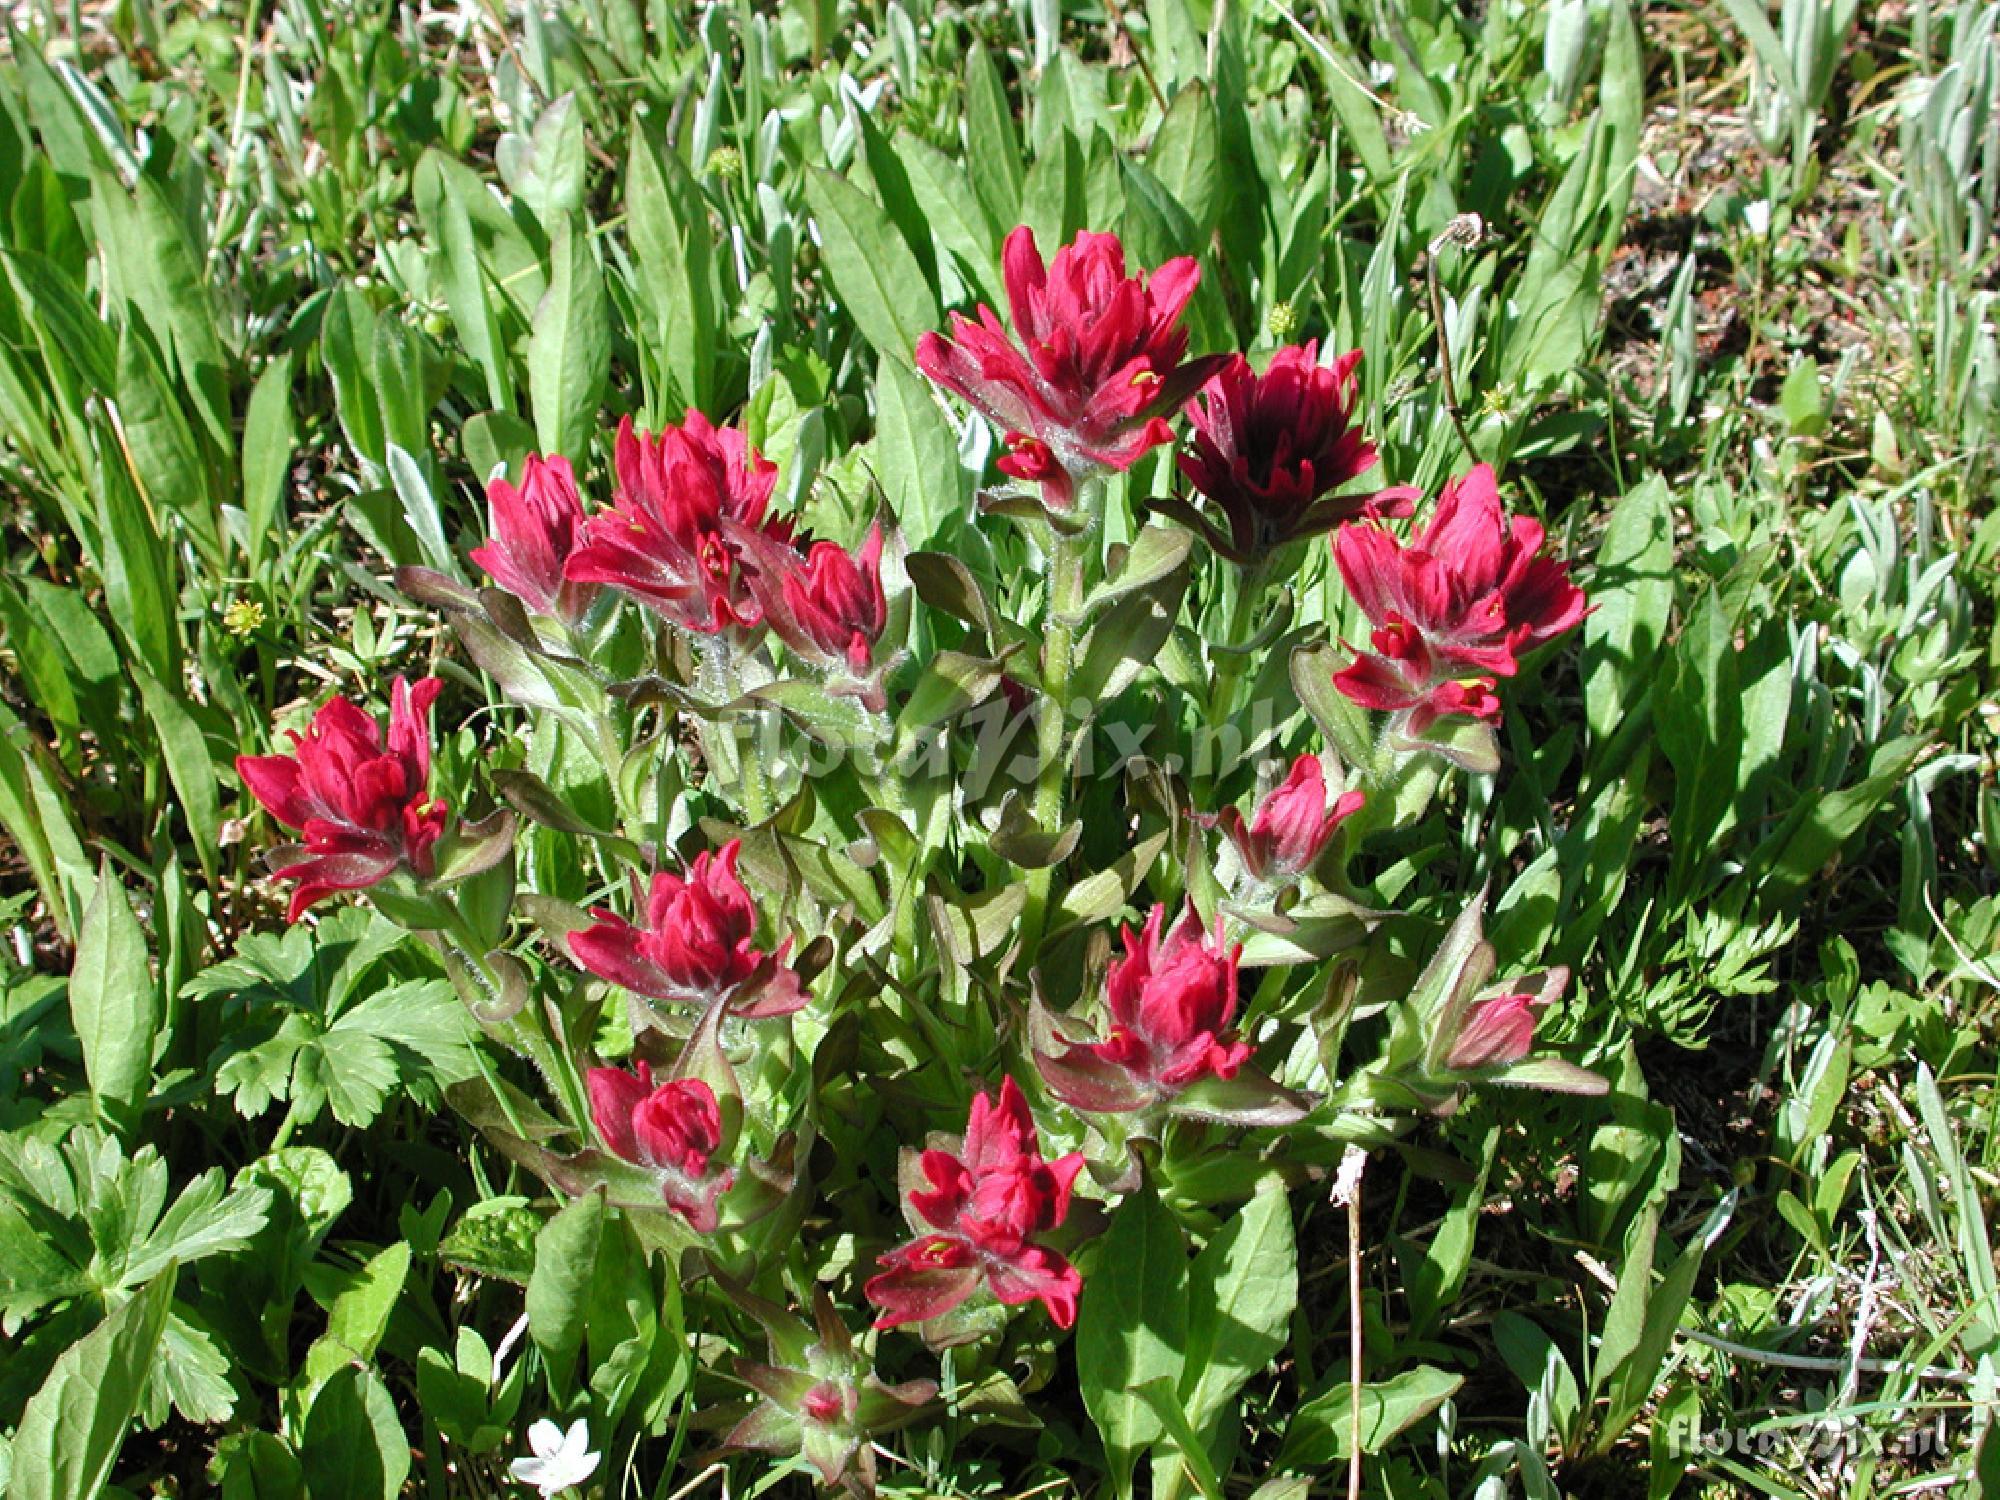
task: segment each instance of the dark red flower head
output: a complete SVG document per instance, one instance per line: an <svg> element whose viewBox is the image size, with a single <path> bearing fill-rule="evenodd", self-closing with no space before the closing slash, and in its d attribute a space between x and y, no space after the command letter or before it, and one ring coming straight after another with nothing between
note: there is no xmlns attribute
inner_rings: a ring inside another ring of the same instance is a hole
<svg viewBox="0 0 2000 1500"><path fill-rule="evenodd" d="M306 735L291 734L295 749L288 755L237 757L236 768L251 792L276 820L303 833L303 857L277 870L279 878L298 881L287 914L291 922L326 894L376 885L404 865L423 878L433 873L432 847L444 831L446 805L427 793L430 765L429 710L443 684L426 678L413 686L400 677L393 682L387 745L377 722L347 700L333 698L318 711Z"/></svg>
<svg viewBox="0 0 2000 1500"><path fill-rule="evenodd" d="M1411 732L1419 734L1443 713L1497 718L1491 679L1518 672L1518 654L1569 630L1583 618L1587 603L1559 560L1541 555L1545 530L1530 516L1509 517L1501 507L1493 469L1481 464L1447 485L1430 520L1404 544L1379 524L1345 525L1334 540L1334 555L1346 586L1374 626L1375 657L1363 656L1333 679L1341 691L1362 706L1409 712Z"/></svg>
<svg viewBox="0 0 2000 1500"><path fill-rule="evenodd" d="M766 517L776 478L776 467L750 447L740 430L714 427L701 413L690 408L683 426L669 426L656 436L634 432L629 417L621 422L613 455L618 487L612 507L587 519L583 545L572 554L564 571L568 581L616 587L683 629L702 634L755 630L763 618L739 567L739 546L730 536L732 525L758 531L778 542L790 542L790 523Z"/></svg>
<svg viewBox="0 0 2000 1500"><path fill-rule="evenodd" d="M953 313L951 337L926 333L916 346L917 365L930 379L963 397L1001 430L1007 452L998 465L1005 474L1041 485L1044 504L1059 512L1073 508L1075 481L1100 470L1126 470L1147 450L1173 440L1166 419L1218 363L1210 358L1183 363L1188 339L1179 318L1200 280L1193 258L1172 259L1149 276L1127 274L1124 250L1116 235L1082 232L1046 266L1030 229L1023 225L1009 234L1002 254L1012 326L1011 334L989 306L979 306L977 322Z"/></svg>
<svg viewBox="0 0 2000 1500"><path fill-rule="evenodd" d="M723 1145L719 1103L710 1085L698 1079L673 1079L654 1086L649 1065L641 1060L635 1073L613 1068L590 1068L586 1079L594 1125L607 1146L618 1157L651 1170L658 1179L664 1201L700 1233L711 1233L718 1223L716 1200L734 1183L733 1169L713 1166L713 1158Z"/></svg>
<svg viewBox="0 0 2000 1500"><path fill-rule="evenodd" d="M1108 1038L1090 1050L1168 1094L1204 1076L1231 1078L1252 1050L1229 1031L1236 1012L1239 947L1224 944L1219 920L1213 934L1206 933L1191 903L1178 924L1163 936L1167 907L1155 905L1142 932L1123 927L1124 956L1112 964L1105 984L1113 1024Z"/></svg>
<svg viewBox="0 0 2000 1500"><path fill-rule="evenodd" d="M827 673L829 691L859 697L871 710L879 712L886 702L882 679L887 662L876 661L876 648L887 625L888 610L880 571L884 537L880 522L873 525L860 550L852 556L832 541L813 541L802 558L794 546L774 543L735 529L751 571L750 584L762 607L768 624L792 652Z"/></svg>
<svg viewBox="0 0 2000 1500"><path fill-rule="evenodd" d="M1053 1029L1036 1042L1036 1058L1049 1091L1073 1108L1094 1113L1124 1113L1169 1103L1198 1080L1234 1080L1253 1050L1232 1029L1238 1002L1239 946L1224 944L1220 925L1209 935L1190 903L1178 925L1163 934L1168 909L1155 905L1142 932L1123 928L1124 956L1113 963L1105 981L1110 1023L1103 1040L1074 1040Z"/></svg>
<svg viewBox="0 0 2000 1500"><path fill-rule="evenodd" d="M1175 504L1162 507L1197 529L1219 553L1241 563L1256 563L1291 542L1320 533L1359 515L1405 514L1417 491L1401 488L1334 498L1331 493L1376 464L1377 451L1354 422L1360 350L1341 355L1330 367L1318 364L1316 342L1279 349L1260 377L1241 355L1231 356L1187 407L1193 430L1191 446L1177 461L1190 483L1222 512L1226 534L1190 508Z"/></svg>
<svg viewBox="0 0 2000 1500"><path fill-rule="evenodd" d="M533 611L572 622L581 616L597 593L596 585L566 581L564 567L580 542L585 523L582 504L569 461L565 457L530 455L525 461L522 482L518 489L504 477L493 478L487 489L492 540L470 554L474 562Z"/></svg>
<svg viewBox="0 0 2000 1500"><path fill-rule="evenodd" d="M924 1228L917 1238L878 1258L885 1270L866 1283L865 1295L884 1311L875 1323L879 1329L936 1318L959 1306L983 1284L1002 1304L1015 1305L1039 1299L1060 1328L1074 1324L1082 1277L1062 1255L1034 1241L1062 1223L1067 1213L1072 1185L1084 1162L1076 1152L1051 1162L1041 1157L1034 1119L1018 1086L1005 1078L997 1102L983 1091L972 1104L967 1130L959 1151L925 1149L918 1164L928 1188L912 1188L907 1197L912 1223Z"/></svg>
<svg viewBox="0 0 2000 1500"><path fill-rule="evenodd" d="M1312 867L1341 822L1358 810L1366 800L1360 791L1345 791L1328 807L1323 769L1319 757L1305 754L1296 759L1286 780L1267 794L1247 827L1241 813L1233 807L1223 810L1217 820L1253 879L1278 884L1290 882Z"/></svg>
<svg viewBox="0 0 2000 1500"><path fill-rule="evenodd" d="M807 1000L794 972L781 966L789 941L772 954L755 948L756 908L736 871L741 841L731 841L717 854L699 853L685 877L662 871L652 877L644 928L636 927L607 909L593 909L594 925L569 935L570 953L584 969L649 999L703 1008L725 1001L732 1013L749 1018L767 1018L796 1012Z"/></svg>

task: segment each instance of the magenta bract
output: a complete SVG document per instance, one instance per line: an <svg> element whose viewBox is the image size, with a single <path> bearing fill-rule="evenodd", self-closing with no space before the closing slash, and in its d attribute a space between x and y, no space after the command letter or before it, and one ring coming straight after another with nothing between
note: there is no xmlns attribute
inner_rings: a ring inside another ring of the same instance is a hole
<svg viewBox="0 0 2000 1500"><path fill-rule="evenodd" d="M332 698L316 714L305 736L291 734L295 748L290 755L238 756L235 767L256 799L281 823L303 832L303 857L276 870L279 878L298 882L289 904L288 920L296 922L306 909L327 894L375 885L403 866L425 878L433 872L432 847L445 829L446 805L428 794L431 749L428 716L442 683L431 677L413 685L398 677L393 684L387 745L376 721L346 699Z"/></svg>
<svg viewBox="0 0 2000 1500"><path fill-rule="evenodd" d="M719 852L698 854L684 877L664 870L652 876L644 927L637 927L609 910L593 909L594 925L568 935L571 954L582 968L646 998L705 1009L710 1003L724 1002L735 1015L762 1019L797 1011L807 1000L795 974L781 965L789 944L770 954L755 947L756 907L735 869L742 844L730 841Z"/></svg>
<svg viewBox="0 0 2000 1500"><path fill-rule="evenodd" d="M656 435L637 433L627 417L620 425L613 456L618 488L612 507L585 522L584 544L570 556L564 574L571 582L609 585L637 600L676 626L698 634L751 631L762 623L762 611L748 588L730 525L756 529L779 542L790 543L791 523L766 517L777 468L756 452L739 430L714 427L700 412L690 409L682 426L668 426Z"/></svg>
<svg viewBox="0 0 2000 1500"><path fill-rule="evenodd" d="M929 1320L953 1310L983 1285L1004 1305L1040 1300L1059 1327L1072 1326L1082 1285L1079 1273L1061 1254L1035 1242L1035 1237L1061 1225L1068 1211L1071 1187L1085 1160L1075 1152L1050 1163L1041 1156L1033 1117L1016 1083L1005 1078L997 1101L983 1092L974 1099L960 1151L924 1150L919 1165L929 1188L912 1190L907 1201L913 1222L932 1230L878 1258L885 1270L868 1281L864 1294L882 1310L877 1328Z"/></svg>
<svg viewBox="0 0 2000 1500"><path fill-rule="evenodd" d="M1363 792L1345 791L1328 807L1323 767L1317 755L1302 755L1296 760L1285 781L1268 793L1247 825L1239 810L1227 807L1215 820L1234 846L1246 870L1255 879L1275 884L1290 882L1313 866L1340 824L1366 802Z"/></svg>
<svg viewBox="0 0 2000 1500"><path fill-rule="evenodd" d="M1410 712L1412 732L1419 734L1444 713L1496 718L1499 709L1490 692L1494 678L1517 673L1519 653L1555 637L1581 621L1587 604L1559 560L1541 555L1545 530L1534 518L1505 514L1491 467L1480 465L1447 485L1429 521L1404 543L1379 524L1349 523L1335 537L1333 551L1345 585L1374 626L1374 656L1364 655L1334 678L1339 690L1364 707Z"/></svg>
<svg viewBox="0 0 2000 1500"><path fill-rule="evenodd" d="M641 1060L635 1073L613 1068L592 1068L586 1078L593 1121L600 1136L614 1155L655 1172L664 1201L700 1233L711 1233L718 1225L717 1198L733 1184L734 1172L727 1167L713 1168L712 1159L723 1143L719 1103L710 1085L698 1079L673 1079L654 1086L649 1065Z"/></svg>
<svg viewBox="0 0 2000 1500"><path fill-rule="evenodd" d="M581 616L597 593L596 584L567 581L564 568L581 541L586 519L569 460L563 457L531 455L525 461L520 487L496 476L487 487L491 540L469 554L474 562L533 611L573 622Z"/></svg>
<svg viewBox="0 0 2000 1500"><path fill-rule="evenodd" d="M954 313L950 337L928 333L916 345L917 365L930 379L963 397L1001 430L1007 452L998 465L1005 474L1040 485L1044 504L1053 512L1072 509L1075 482L1101 470L1125 470L1147 451L1173 439L1166 419L1219 362L1209 358L1183 363L1188 340L1179 318L1199 282L1199 267L1190 256L1170 260L1148 276L1127 274L1124 248L1116 235L1082 232L1046 266L1031 230L1023 225L1008 235L1002 254L1012 331L984 304L975 321Z"/></svg>
<svg viewBox="0 0 2000 1500"><path fill-rule="evenodd" d="M1187 406L1193 437L1177 463L1191 485L1221 512L1226 529L1220 529L1187 506L1165 507L1197 530L1217 552L1241 563L1256 563L1291 542L1316 535L1359 515L1404 514L1417 492L1406 488L1335 497L1332 493L1375 465L1378 452L1354 421L1360 351L1349 351L1327 366L1318 364L1316 342L1279 349L1260 376L1240 354L1230 357Z"/></svg>

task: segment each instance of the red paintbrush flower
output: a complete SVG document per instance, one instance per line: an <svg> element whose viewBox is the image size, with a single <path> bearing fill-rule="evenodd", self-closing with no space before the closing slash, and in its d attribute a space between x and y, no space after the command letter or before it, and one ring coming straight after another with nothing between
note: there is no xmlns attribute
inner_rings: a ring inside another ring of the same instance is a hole
<svg viewBox="0 0 2000 1500"><path fill-rule="evenodd" d="M496 476L487 487L491 540L470 554L473 561L532 611L573 622L581 616L598 592L594 584L567 581L564 568L580 541L586 521L570 463L565 457L532 455L526 459L520 487Z"/></svg>
<svg viewBox="0 0 2000 1500"><path fill-rule="evenodd" d="M1247 825L1239 810L1228 807L1216 818L1252 879L1278 884L1291 882L1313 866L1340 823L1359 809L1366 799L1360 791L1344 791L1328 808L1324 773L1319 757L1304 754L1297 759L1285 781L1268 793Z"/></svg>
<svg viewBox="0 0 2000 1500"><path fill-rule="evenodd" d="M1360 350L1341 355L1330 367L1317 364L1317 343L1280 348L1260 376L1241 355L1231 356L1186 407L1193 430L1190 446L1177 463L1193 487L1222 513L1221 529L1184 501L1158 502L1156 507L1196 529L1218 553L1242 564L1258 563L1293 541L1319 534L1359 515L1404 514L1417 491L1402 487L1343 497L1332 493L1376 464L1378 452L1354 422Z"/></svg>
<svg viewBox="0 0 2000 1500"><path fill-rule="evenodd" d="M922 1152L919 1167L929 1187L910 1190L907 1209L920 1236L878 1258L885 1270L867 1282L864 1294L882 1310L877 1328L931 1320L951 1311L984 1286L1001 1302L1012 1306L1039 1299L1059 1327L1072 1327L1083 1282L1067 1258L1034 1240L1063 1222L1083 1156L1073 1153L1050 1163L1040 1155L1036 1128L1024 1096L1010 1077L1004 1080L997 1101L983 1092L973 1101L966 1133L958 1152L935 1149Z"/></svg>
<svg viewBox="0 0 2000 1500"><path fill-rule="evenodd" d="M741 840L728 843L716 854L698 854L685 877L664 871L653 875L646 908L646 926L637 927L607 909L593 909L594 925L568 935L570 952L581 967L642 997L704 1009L720 1001L735 1015L756 1020L784 1015L802 1008L808 999L794 972L781 966L790 943L769 954L754 947L757 911L736 870Z"/></svg>
<svg viewBox="0 0 2000 1500"><path fill-rule="evenodd" d="M716 1096L710 1085L696 1078L673 1079L654 1086L649 1065L641 1060L635 1074L614 1068L590 1068L586 1080L593 1120L599 1135L615 1155L655 1173L664 1201L700 1233L710 1233L718 1226L717 1200L734 1182L734 1170L712 1164L722 1144L721 1114Z"/></svg>
<svg viewBox="0 0 2000 1500"><path fill-rule="evenodd" d="M429 710L443 684L437 679L424 679L413 686L400 677L393 683L387 745L377 722L348 700L333 698L318 711L306 735L292 734L292 754L237 757L236 768L251 792L276 820L304 834L302 857L277 869L278 878L297 881L287 918L295 922L309 906L328 894L376 885L404 866L423 878L433 873L432 849L446 825L446 805L427 793L430 765Z"/></svg>
<svg viewBox="0 0 2000 1500"><path fill-rule="evenodd" d="M1494 678L1518 672L1518 654L1573 628L1587 611L1584 595L1571 582L1564 563L1542 554L1545 532L1536 520L1503 512L1492 468L1481 465L1447 485L1430 520L1404 543L1379 524L1345 525L1333 541L1334 555L1346 586L1373 625L1374 656L1364 655L1333 679L1340 691L1364 707L1408 713L1410 733L1420 735L1437 718L1448 713L1496 719L1499 707L1490 692Z"/></svg>
<svg viewBox="0 0 2000 1500"><path fill-rule="evenodd" d="M766 517L777 471L736 429L714 427L700 412L690 409L683 425L650 435L634 432L629 418L621 423L613 456L618 488L612 507L587 519L583 545L570 555L564 576L573 583L610 585L682 628L702 635L757 628L763 614L747 586L731 527L748 527L784 544L790 542L791 524Z"/></svg>
<svg viewBox="0 0 2000 1500"><path fill-rule="evenodd" d="M1127 469L1148 450L1173 439L1166 419L1221 361L1212 357L1183 362L1188 338L1179 318L1199 282L1199 267L1191 257L1173 259L1148 276L1128 275L1123 247L1116 235L1082 232L1046 266L1030 229L1023 225L1008 235L1002 255L1012 330L983 304L975 321L954 313L950 337L926 333L916 346L917 365L930 379L963 397L1001 430L1007 453L998 463L1002 473L1040 485L1045 507L1063 513L1074 507L1076 482L1101 471Z"/></svg>

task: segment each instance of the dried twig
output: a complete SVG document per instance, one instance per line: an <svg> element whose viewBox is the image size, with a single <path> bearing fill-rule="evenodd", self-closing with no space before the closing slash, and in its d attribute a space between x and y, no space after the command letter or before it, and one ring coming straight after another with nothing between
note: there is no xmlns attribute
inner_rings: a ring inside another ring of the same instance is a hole
<svg viewBox="0 0 2000 1500"><path fill-rule="evenodd" d="M1478 246L1485 234L1483 219L1475 212L1454 217L1429 245L1426 261L1426 271L1431 309L1437 332L1439 357L1446 411L1471 461L1476 465L1483 461L1465 425L1460 412L1451 358L1449 330L1446 325L1443 300L1437 269L1438 254L1448 244L1468 249Z"/></svg>

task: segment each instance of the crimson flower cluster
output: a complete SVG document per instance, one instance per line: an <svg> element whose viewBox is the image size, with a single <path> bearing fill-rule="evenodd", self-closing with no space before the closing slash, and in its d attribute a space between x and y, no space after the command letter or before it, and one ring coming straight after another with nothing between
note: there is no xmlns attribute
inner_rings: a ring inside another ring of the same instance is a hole
<svg viewBox="0 0 2000 1500"><path fill-rule="evenodd" d="M944 1317L983 1287L1006 1306L1039 1300L1060 1328L1073 1325L1083 1281L1072 1263L1038 1239L1062 1224L1068 1212L1072 1184L1085 1163L1079 1152L1049 1162L1040 1153L1037 1128L1024 1096L1011 1077L1004 1079L997 1100L983 1092L973 1100L965 1136L955 1149L934 1148L923 1151L915 1163L927 1186L910 1188L904 1198L917 1237L878 1258L883 1270L867 1282L864 1294L882 1310L875 1326L885 1328Z"/></svg>
<svg viewBox="0 0 2000 1500"><path fill-rule="evenodd" d="M997 465L1006 475L1039 485L1045 507L1059 513L1074 509L1077 483L1104 471L1129 469L1145 452L1174 440L1167 419L1222 361L1212 358L1184 361L1189 336L1178 320L1200 281L1199 265L1189 256L1169 260L1149 276L1127 274L1124 248L1116 235L1082 232L1045 264L1031 229L1023 225L1007 236L1002 259L1012 332L988 305L979 306L976 320L953 313L951 337L927 332L916 345L917 365L932 381L957 393L1000 429L1007 452Z"/></svg>
<svg viewBox="0 0 2000 1500"><path fill-rule="evenodd" d="M1505 514L1491 467L1482 464L1446 486L1428 521L1404 543L1380 524L1354 524L1341 529L1333 553L1347 589L1373 625L1373 653L1364 653L1334 677L1339 691L1365 708L1390 711L1404 720L1412 736L1421 736L1443 714L1496 719L1495 678L1515 675L1521 653L1576 626L1587 609L1561 561L1543 554L1544 528L1533 518Z"/></svg>
<svg viewBox="0 0 2000 1500"><path fill-rule="evenodd" d="M500 476L487 487L493 539L471 554L474 561L532 611L576 625L602 588L614 589L693 637L729 636L746 644L768 627L795 655L828 673L828 690L857 696L879 712L885 663L876 658L888 618L881 576L883 533L879 522L852 555L833 542L799 537L792 519L772 513L777 467L755 450L740 430L715 425L691 408L682 425L647 434L623 419L614 442L612 505L586 516L570 465L562 457L529 456L519 488Z"/></svg>
<svg viewBox="0 0 2000 1500"><path fill-rule="evenodd" d="M1497 720L1496 678L1514 675L1521 653L1575 626L1586 608L1561 561L1544 555L1541 523L1503 512L1493 471L1483 464L1447 485L1429 521L1404 543L1383 523L1409 515L1420 491L1401 485L1358 494L1346 488L1377 463L1378 452L1357 421L1359 350L1321 364L1316 341L1280 348L1259 373L1242 355L1186 359L1188 337L1179 320L1199 282L1199 267L1183 256L1150 274L1130 274L1117 237L1083 232L1045 265L1030 229L1011 233L1002 258L1012 328L982 304L975 320L953 314L950 335L926 333L916 347L917 364L936 383L960 396L1002 431L1001 472L1040 485L1044 507L1055 514L1072 510L1079 481L1132 466L1146 451L1174 440L1167 418L1183 406L1193 434L1178 468L1221 522L1179 497L1155 502L1229 560L1260 567L1288 544L1340 527L1332 547L1341 577L1372 625L1371 646L1335 677L1338 690L1365 708L1390 712L1403 735L1419 739L1443 716Z"/></svg>
<svg viewBox="0 0 2000 1500"><path fill-rule="evenodd" d="M1182 318L1200 282L1191 257L1133 274L1115 235L1083 233L1046 262L1027 227L1009 235L1002 256L1009 322L985 306L918 342L918 367L1001 429L1004 473L1036 487L1051 517L1076 510L1080 485L1175 440L1169 418L1185 413L1192 433L1177 467L1197 498L1159 503L1223 557L1258 570L1287 546L1329 532L1339 576L1371 627L1369 645L1333 678L1340 693L1419 740L1442 718L1497 719L1497 680L1518 673L1522 655L1577 625L1587 605L1535 519L1506 513L1485 464L1447 483L1425 521L1399 536L1417 490L1352 488L1379 460L1359 421L1358 351L1321 363L1316 342L1279 349L1259 371L1241 356L1190 358ZM487 486L491 537L470 557L530 612L577 632L609 590L689 635L747 645L768 630L835 691L886 711L885 529L877 522L855 551L805 536L771 508L778 474L742 433L689 410L683 423L646 434L625 419L615 436L612 503L589 513L568 460L538 455ZM1123 928L1094 1031L1033 1005L1029 1053L1048 1094L1112 1131L1144 1129L1170 1113L1242 1124L1287 1124L1305 1103L1256 1070L1240 1017L1242 949L1188 902ZM1009 1076L973 1099L963 1137L905 1153L903 1202L913 1237L885 1253L865 1287L881 1328L935 1323L983 1292L1009 1307L1039 1301L1060 1328L1075 1323L1082 1276L1058 1246L1084 1156L1045 1157L1026 1096ZM240 757L237 768L256 799L303 841L279 852L293 922L324 895L434 873L448 810L430 791L429 713L441 684L395 681L388 729L340 698L324 704L288 754ZM808 1003L787 939L766 951L735 841L650 877L638 922L601 907L565 939L577 966L635 996L634 1030L665 1026L653 1006L694 1012L710 1041L724 1019L782 1019ZM649 1177L664 1204L699 1235L717 1230L743 1111L725 1061L713 1085L680 1064L659 1082L647 1061L587 1071L588 1112L606 1152ZM773 1330L773 1363L740 1367L760 1400L731 1441L802 1453L832 1482L865 1452L865 1439L929 1400L932 1388L871 1385L828 1305L819 1307L817 1342ZM1279 920L1365 794L1330 786L1319 756L1302 754L1248 816L1233 806L1204 821L1230 842L1242 875L1234 892ZM1456 1002L1432 1036L1425 1071L1455 1083L1500 1075L1530 1053L1537 1015L1568 978L1558 972Z"/></svg>
<svg viewBox="0 0 2000 1500"><path fill-rule="evenodd" d="M433 677L412 685L399 677L393 684L387 742L376 722L351 702L336 697L321 706L305 735L292 733L292 754L237 757L236 769L253 795L279 823L302 832L303 843L274 851L276 876L297 883L289 904L288 920L296 923L310 906L329 894L375 886L403 868L422 878L433 874L433 848L445 829L447 805L428 794L431 755L428 712L443 684Z"/></svg>

